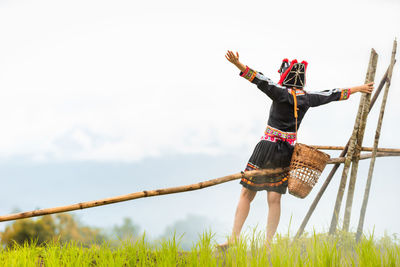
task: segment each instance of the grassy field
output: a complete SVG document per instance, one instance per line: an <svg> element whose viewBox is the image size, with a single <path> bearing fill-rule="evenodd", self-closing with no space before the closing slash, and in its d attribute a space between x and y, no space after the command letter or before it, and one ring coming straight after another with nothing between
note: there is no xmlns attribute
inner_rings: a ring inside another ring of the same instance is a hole
<svg viewBox="0 0 400 267"><path fill-rule="evenodd" d="M334 237L324 234L312 234L295 241L287 236L277 236L268 250L264 244L263 233L256 232L244 237L225 251L219 251L214 248L216 244L212 234L205 232L189 252L181 250L179 244L179 238L175 237L168 240L161 240L149 243L144 236L134 242L123 242L118 245L106 243L84 247L74 243L60 244L56 242L42 246L31 245L27 244L10 248L0 248L0 266L150 266L374 266L400 266L400 245L396 237L386 237L378 239L372 237L366 237L360 242L356 244L353 234L340 234Z"/></svg>

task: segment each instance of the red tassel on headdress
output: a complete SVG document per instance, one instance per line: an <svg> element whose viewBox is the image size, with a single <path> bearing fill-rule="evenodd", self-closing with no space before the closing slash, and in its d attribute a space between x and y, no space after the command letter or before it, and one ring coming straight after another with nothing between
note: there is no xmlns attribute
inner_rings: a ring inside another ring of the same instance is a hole
<svg viewBox="0 0 400 267"><path fill-rule="evenodd" d="M305 65L305 71L307 69L308 63L307 61L302 61L301 63Z"/></svg>

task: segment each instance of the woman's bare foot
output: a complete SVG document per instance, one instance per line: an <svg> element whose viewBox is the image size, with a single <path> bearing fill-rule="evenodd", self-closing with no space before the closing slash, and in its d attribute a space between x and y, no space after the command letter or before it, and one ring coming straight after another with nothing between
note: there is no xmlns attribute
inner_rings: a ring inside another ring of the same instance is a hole
<svg viewBox="0 0 400 267"><path fill-rule="evenodd" d="M215 247L218 249L224 251L227 249L236 242L240 241L239 240L239 238L235 237L230 237L227 242L220 244Z"/></svg>
<svg viewBox="0 0 400 267"><path fill-rule="evenodd" d="M225 251L230 247L230 243L229 242L225 242L227 243L220 244L216 246L217 249L221 251Z"/></svg>

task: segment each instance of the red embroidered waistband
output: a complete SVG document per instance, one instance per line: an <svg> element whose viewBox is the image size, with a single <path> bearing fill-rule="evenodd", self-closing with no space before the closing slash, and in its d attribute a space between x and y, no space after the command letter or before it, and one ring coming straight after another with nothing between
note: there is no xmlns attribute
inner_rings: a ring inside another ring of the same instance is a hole
<svg viewBox="0 0 400 267"><path fill-rule="evenodd" d="M275 142L279 140L285 141L292 145L294 145L294 144L296 140L296 133L294 132L285 132L278 129L272 127L268 125L265 131L263 136L260 138L263 140L272 141L270 142Z"/></svg>

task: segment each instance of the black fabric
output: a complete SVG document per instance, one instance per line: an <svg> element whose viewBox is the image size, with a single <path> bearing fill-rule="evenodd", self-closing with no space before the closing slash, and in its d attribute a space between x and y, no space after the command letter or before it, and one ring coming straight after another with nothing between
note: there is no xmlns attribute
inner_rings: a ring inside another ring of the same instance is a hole
<svg viewBox="0 0 400 267"><path fill-rule="evenodd" d="M288 132L296 132L296 122L293 109L294 101L291 89L277 84L272 81L261 73L250 70L257 75L247 75L245 78L256 84L258 88L273 100L269 114L268 125L281 131ZM294 147L287 142L280 140L273 142L265 140L261 140L256 146L250 158L246 167L246 171L262 168L270 168L285 167L289 166ZM298 110L298 129L305 114L310 107L314 107L338 100L342 99L347 99L349 95L349 90L334 89L318 92L308 92L301 90L296 90L296 94ZM250 178L248 179L243 178L240 182L243 186L251 190L258 191L262 190L273 191L283 194L287 191L287 173L271 177L266 176ZM342 92L348 94L342 97Z"/></svg>
<svg viewBox="0 0 400 267"><path fill-rule="evenodd" d="M249 171L260 168L272 168L287 167L289 166L294 147L288 143L280 140L277 142L272 142L264 140L260 140L256 146L252 154L246 167L246 171ZM288 172L277 175L252 177L248 179L243 179L239 182L245 187L254 191L262 191L260 190L274 191L283 194L285 194L287 190L287 180Z"/></svg>
<svg viewBox="0 0 400 267"><path fill-rule="evenodd" d="M294 111L293 109L294 101L293 97L287 87L276 84L266 77L261 73L257 73L257 76L253 79L252 83L256 84L258 88L273 100L269 113L268 125L286 132L295 132L296 129L295 124ZM341 96L341 90L339 89L327 90L319 92L309 92L298 89L296 95L297 95L298 117L298 129L304 116L310 107L314 107L325 104L330 102L339 100Z"/></svg>

